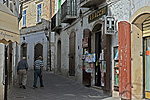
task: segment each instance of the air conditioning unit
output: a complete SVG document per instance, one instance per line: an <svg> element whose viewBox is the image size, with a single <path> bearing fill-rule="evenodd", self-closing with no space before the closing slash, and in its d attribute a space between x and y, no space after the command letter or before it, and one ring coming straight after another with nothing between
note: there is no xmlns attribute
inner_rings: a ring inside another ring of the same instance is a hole
<svg viewBox="0 0 150 100"><path fill-rule="evenodd" d="M105 19L105 34L111 35L115 34L115 18L111 16L106 16Z"/></svg>

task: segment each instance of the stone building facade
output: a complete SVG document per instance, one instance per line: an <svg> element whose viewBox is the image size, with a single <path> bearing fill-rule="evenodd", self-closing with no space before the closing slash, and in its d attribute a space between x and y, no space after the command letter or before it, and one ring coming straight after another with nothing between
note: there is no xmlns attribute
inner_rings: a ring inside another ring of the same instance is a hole
<svg viewBox="0 0 150 100"><path fill-rule="evenodd" d="M149 28L149 13L149 9L150 0L144 0L143 1L137 0L102 0L101 2L97 2L94 0L92 2L84 0L75 0L77 8L75 16L66 17L63 16L63 12L61 12L61 24L56 24L53 30L55 33L55 60L54 64L55 72L74 79L75 80L86 85L95 87L99 87L104 90L104 92L108 93L113 96L126 99L131 99L135 100L139 99L150 98L149 89ZM129 30L128 29L121 27L119 23L127 23L130 29L127 34L131 35L128 38L122 37L122 39L131 39L130 45L127 45L132 49L128 50L132 53L127 59L131 57L131 59L127 62L132 64L127 67L131 68L125 72L129 77L124 75L121 70L121 66L119 60L121 60L121 52L118 51L122 48L119 44L120 40L117 38L120 36L120 32L118 28L120 28L124 31L123 34L126 34L125 30ZM84 51L88 51L89 54L94 53L96 54L96 60L92 72L88 73L84 72ZM106 18L110 17L114 19L114 24L115 29L113 34L107 34L105 26L108 24ZM129 81L125 82L126 86L123 91L121 85L123 81L120 79L126 77ZM88 37L88 47L83 48L82 45L84 45L83 42L85 37ZM100 11L105 7L107 7L107 14L103 14L100 18ZM68 0L62 2L61 11L63 11L63 7ZM56 13L56 23L58 22L59 13ZM103 65L104 62L106 68L103 73L102 67ZM94 6L91 5L95 2ZM94 21L90 20L94 19Z"/></svg>
<svg viewBox="0 0 150 100"><path fill-rule="evenodd" d="M0 68L0 100L3 100L7 98L7 90L11 89L11 88L16 80L16 67L18 59L17 54L17 45L20 41L19 30L18 24L19 20L19 2L18 0L14 0L12 1L8 0L8 2L1 0L0 3L1 22L0 31L1 35L0 37L4 39L0 39L0 57L1 61ZM4 38L2 34L2 33L4 32L6 36ZM16 39L10 38L9 38L9 35L14 37ZM6 20L8 17L9 19L6 22ZM16 33L15 35L13 34ZM7 42L10 41L9 43ZM6 50L7 47L7 52ZM7 67L6 65L7 62ZM7 36L8 34L8 38ZM7 79L7 83L6 81ZM6 14L8 15L5 15ZM9 20L11 21L8 21ZM15 31L16 30L18 31Z"/></svg>
<svg viewBox="0 0 150 100"><path fill-rule="evenodd" d="M33 69L34 60L39 56L41 56L43 57L44 67L45 70L49 69L47 65L49 64L50 66L49 54L49 48L52 48L48 45L50 45L51 38L48 37L52 35L50 33L49 35L50 21L49 23L50 17L50 8L49 10L50 4L50 0L37 0L33 1L29 0L24 0L26 1L22 1L23 5L22 18L20 22L21 41L21 44L19 48L20 56L19 54L20 60L23 56L27 57L27 61L30 69ZM55 15L54 14L55 6L55 0L52 0L51 3L52 4L51 9L51 16Z"/></svg>

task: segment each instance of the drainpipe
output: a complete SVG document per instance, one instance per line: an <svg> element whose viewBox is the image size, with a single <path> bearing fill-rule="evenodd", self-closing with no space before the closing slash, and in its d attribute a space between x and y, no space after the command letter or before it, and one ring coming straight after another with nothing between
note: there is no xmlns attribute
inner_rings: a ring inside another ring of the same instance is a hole
<svg viewBox="0 0 150 100"><path fill-rule="evenodd" d="M49 22L49 26L50 24L49 29L49 54L50 66L50 72L51 70L51 0L50 1L50 6L49 9L50 13L49 17L50 15Z"/></svg>
<svg viewBox="0 0 150 100"><path fill-rule="evenodd" d="M5 45L5 78L4 91L4 100L7 100L7 88L8 80L8 76L7 73L8 75L7 70L7 51L8 47L9 46Z"/></svg>

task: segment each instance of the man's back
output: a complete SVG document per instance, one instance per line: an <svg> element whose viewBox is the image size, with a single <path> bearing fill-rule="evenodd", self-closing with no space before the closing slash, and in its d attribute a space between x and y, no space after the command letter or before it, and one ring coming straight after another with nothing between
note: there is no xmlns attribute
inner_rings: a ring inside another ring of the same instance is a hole
<svg viewBox="0 0 150 100"><path fill-rule="evenodd" d="M41 67L42 65L43 67L43 62L40 60L36 60L34 63L35 70L36 69L40 69Z"/></svg>
<svg viewBox="0 0 150 100"><path fill-rule="evenodd" d="M24 60L20 60L22 61L19 61L17 68L17 70L22 69L28 69L28 66L26 61Z"/></svg>

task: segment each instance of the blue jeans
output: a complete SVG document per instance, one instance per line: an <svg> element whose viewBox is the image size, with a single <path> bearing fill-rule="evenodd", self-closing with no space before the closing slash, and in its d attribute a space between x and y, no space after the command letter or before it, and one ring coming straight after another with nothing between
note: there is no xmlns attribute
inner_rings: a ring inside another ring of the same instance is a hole
<svg viewBox="0 0 150 100"><path fill-rule="evenodd" d="M43 82L41 72L41 70L35 69L34 74L34 82L33 87L36 87L37 81L39 76L40 80L40 86L43 86Z"/></svg>

